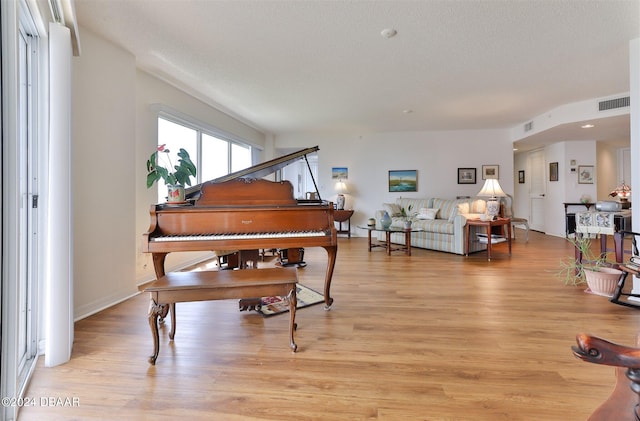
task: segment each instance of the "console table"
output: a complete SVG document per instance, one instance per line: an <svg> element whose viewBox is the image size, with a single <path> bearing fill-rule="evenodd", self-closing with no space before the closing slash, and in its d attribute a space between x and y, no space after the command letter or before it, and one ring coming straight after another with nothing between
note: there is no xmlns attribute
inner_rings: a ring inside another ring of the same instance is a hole
<svg viewBox="0 0 640 421"><path fill-rule="evenodd" d="M343 210L334 210L334 221L339 223L339 229L337 230L337 234L348 234L349 239L351 236L350 219L355 211L353 210L341 209ZM348 225L347 230L342 230L342 223L346 221Z"/></svg>
<svg viewBox="0 0 640 421"><path fill-rule="evenodd" d="M506 241L508 244L509 255L511 255L511 218L497 218L494 220L468 219L465 226L466 236L466 243L465 256L468 256L469 252L470 236L470 226L481 226L486 227L487 243L487 252L488 260L491 261L491 255L492 243L502 242ZM505 225L507 230L507 235L497 238L492 236L492 228L497 226L501 226L504 232Z"/></svg>

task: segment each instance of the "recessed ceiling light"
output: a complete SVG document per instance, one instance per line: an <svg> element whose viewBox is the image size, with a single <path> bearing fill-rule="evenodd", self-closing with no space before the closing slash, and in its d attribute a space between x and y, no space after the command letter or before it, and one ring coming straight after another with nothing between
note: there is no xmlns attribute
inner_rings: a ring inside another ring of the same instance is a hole
<svg viewBox="0 0 640 421"><path fill-rule="evenodd" d="M383 29L381 32L381 36L387 39L389 39L397 35L397 31L396 30L391 28L386 28L388 29Z"/></svg>
<svg viewBox="0 0 640 421"><path fill-rule="evenodd" d="M406 109L404 110L403 111L404 114L409 114L413 113L413 110L409 109Z"/></svg>
<svg viewBox="0 0 640 421"><path fill-rule="evenodd" d="M587 128L591 128L596 127L592 124L584 124L586 125L582 125L581 128L585 129Z"/></svg>

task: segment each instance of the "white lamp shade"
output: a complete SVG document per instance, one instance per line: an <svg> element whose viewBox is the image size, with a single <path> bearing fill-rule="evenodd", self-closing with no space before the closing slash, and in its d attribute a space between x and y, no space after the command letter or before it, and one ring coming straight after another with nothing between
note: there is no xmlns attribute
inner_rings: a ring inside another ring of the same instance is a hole
<svg viewBox="0 0 640 421"><path fill-rule="evenodd" d="M499 183L497 179L486 179L483 187L479 193L478 192L478 196L483 197L495 198L500 197L506 197L506 195L501 188Z"/></svg>
<svg viewBox="0 0 640 421"><path fill-rule="evenodd" d="M335 183L335 189L338 194L347 194L348 192L347 184L343 181L341 180Z"/></svg>

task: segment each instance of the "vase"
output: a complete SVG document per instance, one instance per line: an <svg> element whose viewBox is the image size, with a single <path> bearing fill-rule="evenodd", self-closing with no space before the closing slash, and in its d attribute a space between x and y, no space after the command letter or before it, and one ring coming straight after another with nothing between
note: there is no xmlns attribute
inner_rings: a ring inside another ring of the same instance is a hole
<svg viewBox="0 0 640 421"><path fill-rule="evenodd" d="M614 293L621 275L622 273L620 270L611 268L601 267L596 271L585 269L584 272L586 281L589 288L588 288L587 292L602 296L611 297Z"/></svg>
<svg viewBox="0 0 640 421"><path fill-rule="evenodd" d="M185 203L185 193L184 186L180 185L167 185L167 190L168 194L167 199L167 203Z"/></svg>
<svg viewBox="0 0 640 421"><path fill-rule="evenodd" d="M388 213L386 210L380 220L381 227L384 229L388 229L390 226L392 222L391 218Z"/></svg>
<svg viewBox="0 0 640 421"><path fill-rule="evenodd" d="M407 229L411 229L412 225L412 221L409 219L408 219L404 221L404 228Z"/></svg>

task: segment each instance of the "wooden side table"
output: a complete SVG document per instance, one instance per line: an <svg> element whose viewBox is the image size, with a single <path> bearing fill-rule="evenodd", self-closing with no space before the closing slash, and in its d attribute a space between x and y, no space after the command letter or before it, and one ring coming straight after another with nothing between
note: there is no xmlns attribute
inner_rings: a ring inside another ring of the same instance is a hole
<svg viewBox="0 0 640 421"><path fill-rule="evenodd" d="M487 235L487 250L488 260L491 261L492 237L492 227L499 226L503 226L503 233L506 225L507 231L506 237L503 241L507 240L509 255L511 255L511 222L510 218L496 218L495 220L485 221L478 219L467 219L465 230L466 232L466 243L465 256L468 256L469 252L470 236L470 226L482 226L486 227Z"/></svg>
<svg viewBox="0 0 640 421"><path fill-rule="evenodd" d="M339 223L339 229L337 230L337 234L348 234L349 239L351 235L350 226L350 219L355 211L353 210L342 209L344 210L334 210L334 221ZM348 226L347 230L342 230L342 223L347 221Z"/></svg>

